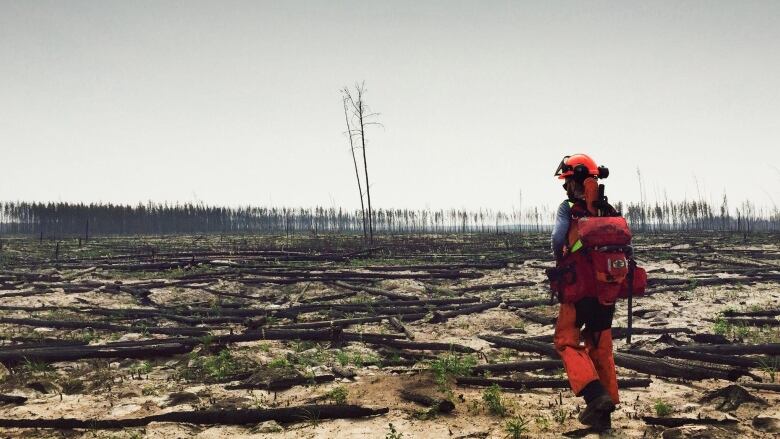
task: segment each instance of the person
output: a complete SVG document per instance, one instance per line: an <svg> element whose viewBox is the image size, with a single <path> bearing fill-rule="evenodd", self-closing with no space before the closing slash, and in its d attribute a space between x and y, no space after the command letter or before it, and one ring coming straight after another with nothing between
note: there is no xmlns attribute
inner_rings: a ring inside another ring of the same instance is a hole
<svg viewBox="0 0 780 439"><path fill-rule="evenodd" d="M613 356L613 347L611 329L615 306L602 304L594 295L588 295L573 303L561 303L554 336L554 344L563 361L571 388L575 395L583 397L587 405L579 416L579 421L597 431L611 429L611 415L619 401L616 373ZM591 215L586 202L586 190L583 182L587 177L599 178L600 171L594 160L585 154L576 154L564 158L555 174L560 179L564 180L563 186L568 197L559 205L551 238L552 251L558 264L581 249L582 245L578 238L576 219ZM617 215L614 209L607 204L601 206L605 216Z"/></svg>

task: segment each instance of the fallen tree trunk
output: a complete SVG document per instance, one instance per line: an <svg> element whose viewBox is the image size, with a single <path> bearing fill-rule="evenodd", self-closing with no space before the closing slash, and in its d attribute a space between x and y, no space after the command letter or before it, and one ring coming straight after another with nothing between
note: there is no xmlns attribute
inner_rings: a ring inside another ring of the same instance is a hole
<svg viewBox="0 0 780 439"><path fill-rule="evenodd" d="M755 357L713 354L682 350L677 347L672 347L655 352L656 354L665 357L680 358L684 359L704 361L709 363L735 366L749 368L755 368L773 364L780 364L780 356L772 357Z"/></svg>
<svg viewBox="0 0 780 439"><path fill-rule="evenodd" d="M421 342L401 340L385 339L383 340L365 341L370 344L376 344L401 349L420 350L443 351L450 351L464 353L472 353L477 351L475 349L461 345L452 343L430 342Z"/></svg>
<svg viewBox="0 0 780 439"><path fill-rule="evenodd" d="M538 370L543 370L558 369L563 367L563 364L561 360L529 360L527 361L479 365L472 368L472 373L477 375L489 372L494 374L499 373L516 372Z"/></svg>
<svg viewBox="0 0 780 439"><path fill-rule="evenodd" d="M553 325L557 322L557 317L550 317L538 314L533 312L527 311L516 311L516 314L522 318L542 325Z"/></svg>
<svg viewBox="0 0 780 439"><path fill-rule="evenodd" d="M648 417L646 416L642 418L645 423L652 425L658 425L666 427L677 427L685 425L733 425L738 423L738 420L734 419L723 419L701 418L670 418Z"/></svg>
<svg viewBox="0 0 780 439"><path fill-rule="evenodd" d="M553 344L526 339L517 339L497 336L485 335L480 335L479 338L499 346L515 349L520 351L536 353L550 357L557 358L558 356Z"/></svg>
<svg viewBox="0 0 780 439"><path fill-rule="evenodd" d="M429 323L442 323L453 317L461 315L476 313L499 306L502 301L492 301L464 307L456 310L439 312L440 311L434 311Z"/></svg>
<svg viewBox="0 0 780 439"><path fill-rule="evenodd" d="M384 316L361 317L345 319L341 319L295 323L275 326L270 329L308 329L330 327L344 327L355 324L379 322L388 318Z"/></svg>
<svg viewBox="0 0 780 439"><path fill-rule="evenodd" d="M780 392L780 383L739 383L744 387L753 388L753 389L769 391Z"/></svg>
<svg viewBox="0 0 780 439"><path fill-rule="evenodd" d="M403 399L417 403L430 408L439 413L450 413L455 407L451 400L435 398L419 393L402 389L398 393Z"/></svg>
<svg viewBox="0 0 780 439"><path fill-rule="evenodd" d="M547 306L552 305L549 299L528 299L524 300L520 300L508 301L507 300L506 305L511 308L532 308L538 306Z"/></svg>
<svg viewBox="0 0 780 439"><path fill-rule="evenodd" d="M684 378L696 380L712 378L723 379L733 381L744 375L756 377L744 369L708 363L650 357L621 352L614 352L614 359L616 365L640 372L659 376ZM512 348L518 350L537 353L555 358L559 355L552 344L528 339L515 339L497 336L481 335L480 338L498 346Z"/></svg>
<svg viewBox="0 0 780 439"><path fill-rule="evenodd" d="M416 298L412 296L393 292L373 287L371 287L356 285L341 281L336 281L332 283L337 286L358 292L364 292L375 295L386 297L392 300L415 300Z"/></svg>
<svg viewBox="0 0 780 439"><path fill-rule="evenodd" d="M385 414L389 411L385 408L375 409L354 405L304 405L295 407L263 409L211 410L203 410L172 412L138 418L122 419L81 419L65 418L43 419L0 419L0 428L44 428L67 429L113 429L144 426L154 422L173 422L203 425L217 424L222 425L240 425L253 424L272 420L285 423L301 422L313 419L346 419L367 417Z"/></svg>
<svg viewBox="0 0 780 439"><path fill-rule="evenodd" d="M389 317L388 321L393 328L404 333L409 340L414 340L415 336L398 318L394 317Z"/></svg>
<svg viewBox="0 0 780 439"><path fill-rule="evenodd" d="M518 380L492 379L477 377L457 377L456 382L459 385L482 386L488 387L494 385L496 385L502 388L513 389L554 388L569 388L570 384L568 380L564 379L528 379ZM618 380L618 388L625 388L648 387L652 381L645 378L627 378Z"/></svg>
<svg viewBox="0 0 780 439"><path fill-rule="evenodd" d="M142 359L179 354L189 352L193 347L178 343L167 343L161 342L154 345L130 346L110 346L104 345L98 346L60 347L36 349L23 349L0 351L0 363L11 366L27 361L47 362L72 361L90 358L127 358Z"/></svg>
<svg viewBox="0 0 780 439"><path fill-rule="evenodd" d="M771 309L769 310L745 311L740 312L732 310L727 310L722 313L726 317L769 317L776 316L780 315L780 309Z"/></svg>
<svg viewBox="0 0 780 439"><path fill-rule="evenodd" d="M713 345L689 345L677 347L679 350L707 353L739 355L749 355L753 354L766 355L780 355L780 343L770 343L768 344L753 344L755 345L743 344Z"/></svg>
<svg viewBox="0 0 780 439"><path fill-rule="evenodd" d="M691 360L684 360L650 357L620 352L616 352L614 356L615 364L632 370L657 376L683 378L693 380L700 380L714 378L735 381L742 376L749 376L758 378L746 369Z"/></svg>
<svg viewBox="0 0 780 439"><path fill-rule="evenodd" d="M644 327L632 327L632 335L651 335L656 334L679 333L685 333L689 334L694 332L691 328L674 327L660 327L656 328ZM625 337L627 333L627 328L621 327L612 327L612 335L613 339L617 339Z"/></svg>
<svg viewBox="0 0 780 439"><path fill-rule="evenodd" d="M435 305L440 308L446 305L453 305L479 302L479 297L465 297L461 298L441 299L425 299L419 300L415 299L392 302L388 301L361 303L339 304L306 304L271 310L245 310L248 311L263 311L263 314L272 314L278 317L283 317L294 318L298 315L304 313L331 309L349 312L364 312L371 311L376 314L380 312L387 315L394 315L408 313L410 307L423 307ZM412 308L411 312L419 312L420 310ZM204 308L204 312L209 310Z"/></svg>
<svg viewBox="0 0 780 439"><path fill-rule="evenodd" d="M11 404L15 405L24 404L28 398L23 396L10 395L0 394L0 405Z"/></svg>
<svg viewBox="0 0 780 439"><path fill-rule="evenodd" d="M0 323L4 323L29 326L54 328L61 329L84 329L88 328L112 331L117 332L143 332L156 334L175 335L203 336L208 334L208 330L197 328L183 328L179 327L171 328L164 327L130 326L117 325L103 322L86 320L85 321L50 320L15 318L0 318Z"/></svg>
<svg viewBox="0 0 780 439"><path fill-rule="evenodd" d="M238 384L225 386L226 390L249 389L260 389L274 391L289 389L295 386L302 385L315 384L333 381L335 377L334 375L326 374L325 375L311 376L312 377L302 376L265 380L257 379L253 376Z"/></svg>
<svg viewBox="0 0 780 439"><path fill-rule="evenodd" d="M16 350L20 349L39 348L37 349L48 348L57 348L75 346L84 346L88 344L88 341L78 340L66 340L52 339L34 340L30 338L24 338L23 343L10 345L0 346L0 351ZM12 339L13 342L20 341L16 339Z"/></svg>
<svg viewBox="0 0 780 439"><path fill-rule="evenodd" d="M462 293L469 292L473 292L484 291L488 290L509 288L523 286L532 286L536 285L536 282L528 281L518 281L514 282L510 282L490 284L472 286L459 288L454 291Z"/></svg>
<svg viewBox="0 0 780 439"><path fill-rule="evenodd" d="M299 300L298 302L303 304L320 303L343 299L355 296L358 293L355 291L349 291L325 296L315 297Z"/></svg>

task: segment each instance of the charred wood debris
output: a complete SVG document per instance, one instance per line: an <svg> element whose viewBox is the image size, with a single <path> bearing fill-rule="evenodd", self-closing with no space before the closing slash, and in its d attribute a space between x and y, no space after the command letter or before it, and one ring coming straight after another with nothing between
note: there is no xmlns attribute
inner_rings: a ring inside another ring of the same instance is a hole
<svg viewBox="0 0 780 439"><path fill-rule="evenodd" d="M489 362L483 349L416 336L415 323L443 325L451 319L501 309L511 311L528 323L554 328L556 306L550 299L542 268L550 265L544 235L498 235L452 236L377 236L376 247L362 248L359 240L329 236L292 241L209 236L147 239L94 238L78 246L51 242L4 237L0 273L0 298L30 298L27 302L0 300L0 324L5 329L0 352L0 362L14 373L23 365L99 359L165 360L186 358L196 352L217 352L243 342L276 340L288 343L313 342L329 350L362 343L378 352L380 366L413 374L424 370L426 362L441 354L471 354L482 360L466 374L454 378L457 386L496 386L514 391L568 388L568 381L558 376L540 376L562 368L550 335L526 336L523 328L506 328L501 332L474 334L493 349L506 348L527 355L523 361ZM642 318L653 310L635 309L633 334L657 338L665 347L654 352L619 343L615 355L621 388L646 387L655 379L694 381L711 379L736 382L753 391L778 392L778 384L765 383L756 371L769 364L780 364L780 343L751 343L713 333L696 333L687 327L642 326ZM681 235L668 240L638 239L636 256L661 268L650 268L648 294L666 294L671 301L684 300L700 288L724 285L743 289L759 283L780 283L780 255L777 251L730 241L726 236L714 240ZM264 421L295 422L314 414L320 419L365 417L387 414L387 407L364 407L342 403L254 409L179 411L133 419L0 419L0 427L29 428L121 428L159 421L210 424L246 424ZM266 377L261 367L222 378L227 389L281 389L354 377L356 370L337 364L330 375ZM780 326L780 303L764 309L731 309L713 316L713 324L763 328ZM399 397L447 414L455 408L451 400L406 389ZM153 298L155 291L207 293L211 299L201 302L161 303ZM675 426L708 422L698 419L644 417L647 425ZM113 308L82 297L85 292L94 297L121 296L125 305ZM51 294L77 295L67 306L39 305ZM0 393L0 405L25 405L26 397ZM512 273L522 267L539 273L526 279ZM30 336L32 328L51 328L50 336ZM626 328L614 327L613 339L625 337ZM305 294L314 283L325 293ZM495 270L503 270L501 281L490 280ZM408 280L423 288L405 289ZM387 281L399 281L396 288L386 288ZM127 334L141 334L134 338L116 341Z"/></svg>

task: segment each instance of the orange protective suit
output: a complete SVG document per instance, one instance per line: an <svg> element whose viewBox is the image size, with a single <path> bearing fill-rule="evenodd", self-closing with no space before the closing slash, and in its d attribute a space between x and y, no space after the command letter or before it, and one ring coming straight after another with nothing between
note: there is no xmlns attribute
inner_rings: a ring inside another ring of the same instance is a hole
<svg viewBox="0 0 780 439"><path fill-rule="evenodd" d="M561 357L573 392L578 396L589 382L599 380L612 399L615 404L619 403L618 388L614 361L611 328L607 328L600 331L590 331L586 323L585 330L581 331L582 324L578 321L576 308L574 304L562 303L560 309L554 336L554 345ZM580 316L580 321L587 321L587 316ZM580 342L584 337L584 347Z"/></svg>

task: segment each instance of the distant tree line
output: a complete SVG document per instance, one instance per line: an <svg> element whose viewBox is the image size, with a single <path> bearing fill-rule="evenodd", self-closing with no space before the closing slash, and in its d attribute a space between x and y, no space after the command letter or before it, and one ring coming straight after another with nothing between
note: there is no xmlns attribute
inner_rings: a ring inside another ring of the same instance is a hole
<svg viewBox="0 0 780 439"><path fill-rule="evenodd" d="M198 204L151 203L134 205L69 203L8 202L0 204L0 234L31 234L49 237L150 234L243 233L268 233L277 234L364 233L363 212L334 208L221 207ZM780 231L780 211L758 208L748 201L731 211L725 199L717 209L702 201L655 203L617 203L616 208L623 212L635 231L646 232L708 230L741 232ZM471 210L445 209L440 210L376 209L372 211L374 230L384 233L443 233L548 232L554 220L554 211L545 207L535 207L521 211Z"/></svg>

